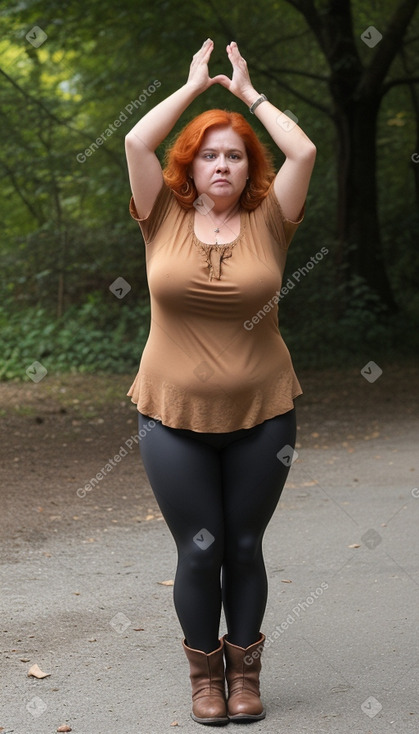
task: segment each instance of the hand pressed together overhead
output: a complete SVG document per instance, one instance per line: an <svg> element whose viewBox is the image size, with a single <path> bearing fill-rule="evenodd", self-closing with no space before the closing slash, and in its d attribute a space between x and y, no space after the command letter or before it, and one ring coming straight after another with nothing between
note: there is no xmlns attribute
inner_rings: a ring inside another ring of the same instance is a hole
<svg viewBox="0 0 419 734"><path fill-rule="evenodd" d="M241 99L246 100L254 91L245 59L241 55L237 43L233 41L226 48L227 54L232 66L233 71L231 79L224 74L220 74L214 77L210 77L208 65L214 47L214 43L211 39L207 39L199 50L194 55L190 67L187 84L194 87L197 91L201 92L215 84L219 84Z"/></svg>

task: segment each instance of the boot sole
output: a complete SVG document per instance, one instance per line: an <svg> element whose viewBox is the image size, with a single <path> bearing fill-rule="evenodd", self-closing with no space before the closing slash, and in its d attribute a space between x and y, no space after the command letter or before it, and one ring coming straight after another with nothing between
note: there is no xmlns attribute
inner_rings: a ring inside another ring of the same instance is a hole
<svg viewBox="0 0 419 734"><path fill-rule="evenodd" d="M221 726L225 725L229 723L229 718L227 717L223 718L215 717L201 718L197 717L191 712L191 718L196 722L202 724L206 724L216 726Z"/></svg>
<svg viewBox="0 0 419 734"><path fill-rule="evenodd" d="M235 723L243 723L265 719L266 715L265 709L261 714L255 715L243 714L245 713L229 716L229 720Z"/></svg>

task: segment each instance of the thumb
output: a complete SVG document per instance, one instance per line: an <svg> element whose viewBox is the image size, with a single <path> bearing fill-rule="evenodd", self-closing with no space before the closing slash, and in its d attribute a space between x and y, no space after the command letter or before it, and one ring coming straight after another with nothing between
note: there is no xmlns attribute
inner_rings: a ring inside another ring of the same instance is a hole
<svg viewBox="0 0 419 734"><path fill-rule="evenodd" d="M213 84L219 84L224 87L228 89L230 88L231 83L231 79L225 75L221 74L214 77L210 80L212 85Z"/></svg>

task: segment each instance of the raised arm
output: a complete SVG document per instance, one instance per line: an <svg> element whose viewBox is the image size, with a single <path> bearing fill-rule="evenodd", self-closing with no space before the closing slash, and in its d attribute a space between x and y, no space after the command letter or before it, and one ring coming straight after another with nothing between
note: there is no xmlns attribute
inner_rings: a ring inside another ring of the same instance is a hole
<svg viewBox="0 0 419 734"><path fill-rule="evenodd" d="M147 113L131 130L125 137L125 147L131 188L138 214L142 218L147 217L151 210L161 187L163 179L162 170L155 151L170 133L180 116L189 105L199 94L218 81L219 77L209 78L208 63L213 47L213 42L208 38L197 53L193 56L187 81L183 86Z"/></svg>
<svg viewBox="0 0 419 734"><path fill-rule="evenodd" d="M284 214L289 219L295 221L301 212L307 193L316 155L316 147L299 126L270 102L265 101L256 107L254 114L262 123L276 144L285 155L286 159L277 173L274 183L275 192ZM249 74L246 61L241 55L236 43L232 42L227 47L227 53L233 68L233 73L231 81L227 76L218 77L218 82L228 89L250 107L261 96L253 87Z"/></svg>

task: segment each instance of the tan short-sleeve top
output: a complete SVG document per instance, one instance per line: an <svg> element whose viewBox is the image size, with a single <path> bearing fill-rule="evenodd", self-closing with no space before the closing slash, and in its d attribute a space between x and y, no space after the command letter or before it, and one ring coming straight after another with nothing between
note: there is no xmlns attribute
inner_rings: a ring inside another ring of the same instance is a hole
<svg viewBox="0 0 419 734"><path fill-rule="evenodd" d="M139 223L145 240L147 277L150 294L151 320L149 336L142 355L138 372L128 394L141 413L158 418L167 426L200 432L223 433L251 427L294 408L293 399L302 393L288 350L279 331L277 308L288 246L302 218L295 222L285 219L271 184L267 197L251 213L242 209L240 235L228 245L209 245L199 241L194 232L194 208L187 210L180 205L172 190L163 184L150 214L146 219L139 219L132 197L129 214Z"/></svg>

